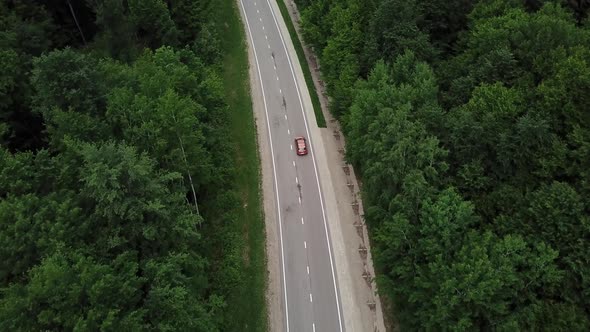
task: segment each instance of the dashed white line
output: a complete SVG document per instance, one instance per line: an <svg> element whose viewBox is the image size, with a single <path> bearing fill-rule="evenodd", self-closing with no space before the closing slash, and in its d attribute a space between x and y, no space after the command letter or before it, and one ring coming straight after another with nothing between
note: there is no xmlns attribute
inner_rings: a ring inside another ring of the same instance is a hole
<svg viewBox="0 0 590 332"><path fill-rule="evenodd" d="M310 271L309 273L310 269L309 271L309 266L307 266L307 273L309 276Z"/></svg>
<svg viewBox="0 0 590 332"><path fill-rule="evenodd" d="M266 40L268 40L268 36L266 34L265 36Z"/></svg>
<svg viewBox="0 0 590 332"><path fill-rule="evenodd" d="M273 64L273 67L275 71L276 69L276 65Z"/></svg>
<svg viewBox="0 0 590 332"><path fill-rule="evenodd" d="M282 89L279 89L280 94L282 94Z"/></svg>
<svg viewBox="0 0 590 332"><path fill-rule="evenodd" d="M265 28L266 27L262 26L262 29L265 30Z"/></svg>
<svg viewBox="0 0 590 332"><path fill-rule="evenodd" d="M301 223L304 224L304 219L302 216L301 221Z"/></svg>
<svg viewBox="0 0 590 332"><path fill-rule="evenodd" d="M294 167L296 166L295 161L292 162Z"/></svg>
<svg viewBox="0 0 590 332"><path fill-rule="evenodd" d="M299 204L301 204L301 197L297 198L299 199Z"/></svg>
<svg viewBox="0 0 590 332"><path fill-rule="evenodd" d="M295 177L296 180L296 183L299 184L298 178L296 175L296 179Z"/></svg>
<svg viewBox="0 0 590 332"><path fill-rule="evenodd" d="M277 75L276 80L279 81L279 77Z"/></svg>
<svg viewBox="0 0 590 332"><path fill-rule="evenodd" d="M260 13L258 9L257 10L258 15Z"/></svg>
<svg viewBox="0 0 590 332"><path fill-rule="evenodd" d="M342 320L340 309L340 301L336 284L336 279L334 265L332 255L332 246L328 237L328 228L326 220L326 214L320 185L315 157L313 153L311 138L309 132L307 117L305 113L302 98L299 89L298 81L295 75L292 62L284 40L282 32L277 21L276 17L269 0L266 1L271 10L270 11L273 17L273 20L278 31L281 42L286 55L295 85L301 109L303 115L306 132L310 140L310 148L314 169L318 191L320 195L320 204L322 211L322 217L324 225L324 229L328 248L328 254L330 262L330 266L332 274L333 284L335 295L339 325L339 331L343 331Z"/></svg>
<svg viewBox="0 0 590 332"><path fill-rule="evenodd" d="M312 323L312 332L315 332L315 323Z"/></svg>
<svg viewBox="0 0 590 332"><path fill-rule="evenodd" d="M290 145L291 149L292 151L293 149L293 145Z"/></svg>
<svg viewBox="0 0 590 332"><path fill-rule="evenodd" d="M287 115L286 114L284 115L285 119L287 119Z"/></svg>
<svg viewBox="0 0 590 332"><path fill-rule="evenodd" d="M310 298L310 302L314 302L313 301L312 293L309 294Z"/></svg>
<svg viewBox="0 0 590 332"><path fill-rule="evenodd" d="M262 22L262 18L259 18L260 22Z"/></svg>
<svg viewBox="0 0 590 332"><path fill-rule="evenodd" d="M290 135L290 129L288 129L288 135Z"/></svg>
<svg viewBox="0 0 590 332"><path fill-rule="evenodd" d="M283 291L285 310L286 331L289 332L289 317L288 298L286 284L285 258L284 251L282 226L280 200L278 193L278 185L274 152L272 138L272 134L270 129L268 109L260 67L250 25L247 16L245 7L243 1L240 2L248 30L250 39L252 45L255 58L258 75L264 102L264 108L267 121L266 120L267 129L269 136L274 181L275 189L275 193L277 201L278 220L279 228L281 257L281 261L283 285ZM254 2L255 6L256 2Z"/></svg>
<svg viewBox="0 0 590 332"><path fill-rule="evenodd" d="M270 50L270 45L268 43L267 45Z"/></svg>
<svg viewBox="0 0 590 332"><path fill-rule="evenodd" d="M304 241L304 245L305 249L307 248L306 241Z"/></svg>

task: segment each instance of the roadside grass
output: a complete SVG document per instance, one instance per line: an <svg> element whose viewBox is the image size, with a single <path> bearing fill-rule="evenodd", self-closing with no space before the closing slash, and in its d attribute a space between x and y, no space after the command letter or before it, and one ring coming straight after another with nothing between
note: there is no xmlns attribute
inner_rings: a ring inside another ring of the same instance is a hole
<svg viewBox="0 0 590 332"><path fill-rule="evenodd" d="M318 127L322 128L326 128L326 121L322 112L320 101L315 87L309 66L303 48L291 19L287 8L283 0L277 0L278 5L294 45L295 50L299 59L308 89L310 91L310 95Z"/></svg>
<svg viewBox="0 0 590 332"><path fill-rule="evenodd" d="M244 243L241 275L243 283L236 293L228 297L225 315L228 319L229 331L267 331L267 311L265 297L266 279L265 227L261 205L260 165L256 140L256 130L251 100L248 69L249 65L244 31L236 0L216 0L214 12L221 32L221 50L223 58L222 77L230 113L230 139L235 145L234 161L236 168L236 184L241 204L237 226Z"/></svg>

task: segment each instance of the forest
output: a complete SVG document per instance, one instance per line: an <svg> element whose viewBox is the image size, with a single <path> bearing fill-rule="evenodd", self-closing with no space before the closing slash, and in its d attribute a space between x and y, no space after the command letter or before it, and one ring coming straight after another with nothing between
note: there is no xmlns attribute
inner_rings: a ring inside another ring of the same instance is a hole
<svg viewBox="0 0 590 332"><path fill-rule="evenodd" d="M303 38L320 58L321 72L328 91L331 112L340 119L347 141L346 156L361 178L366 221L370 231L380 293L390 300L385 315L406 331L589 331L590 325L590 37L589 2L585 0L423 0L296 0L300 11Z"/></svg>
<svg viewBox="0 0 590 332"><path fill-rule="evenodd" d="M242 242L234 227L240 203L235 188L234 144L228 138L228 109L221 77L223 69L219 24L211 13L215 0L126 0L58 1L2 0L0 8L0 224L0 331L215 331L232 330L228 299L242 283Z"/></svg>

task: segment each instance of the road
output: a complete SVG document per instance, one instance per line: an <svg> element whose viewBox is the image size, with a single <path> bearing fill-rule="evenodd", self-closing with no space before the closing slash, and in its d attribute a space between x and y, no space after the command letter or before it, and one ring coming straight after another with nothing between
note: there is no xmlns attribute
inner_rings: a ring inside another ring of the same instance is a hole
<svg viewBox="0 0 590 332"><path fill-rule="evenodd" d="M313 146L313 138L309 134L309 125L316 125L314 119L307 119L300 92L307 88L304 82L298 82L294 73L292 61L298 61L296 55L288 54L284 39L278 26L277 20L282 20L280 13L274 11L269 1L276 0L240 0L240 6L246 21L247 33L256 61L257 71L263 99L271 154L275 195L277 204L276 209L281 255L282 284L285 331L343 331L344 327L325 209ZM294 140L298 135L307 138L309 152L308 156L296 156Z"/></svg>

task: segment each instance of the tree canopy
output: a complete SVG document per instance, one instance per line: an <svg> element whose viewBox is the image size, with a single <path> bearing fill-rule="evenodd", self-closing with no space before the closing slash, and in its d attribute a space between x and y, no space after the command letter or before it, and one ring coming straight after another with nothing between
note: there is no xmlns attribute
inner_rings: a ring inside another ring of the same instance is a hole
<svg viewBox="0 0 590 332"><path fill-rule="evenodd" d="M319 55L322 75L327 84L331 111L341 120L347 140L346 156L360 174L367 222L373 242L380 291L392 299L394 305L388 315L400 323L402 330L586 330L590 328L588 227L590 217L589 162L590 130L589 103L590 79L590 33L587 16L587 2L494 0L456 1L370 0L360 13L357 0L301 1L303 36Z"/></svg>
<svg viewBox="0 0 590 332"><path fill-rule="evenodd" d="M223 331L233 323L223 313L227 298L242 284L242 270L235 268L242 245L235 230L237 200L235 188L232 142L227 140L228 110L222 85L217 23L208 11L210 1L123 1L117 0L36 2L13 0L0 2L0 145L0 312L0 331Z"/></svg>

